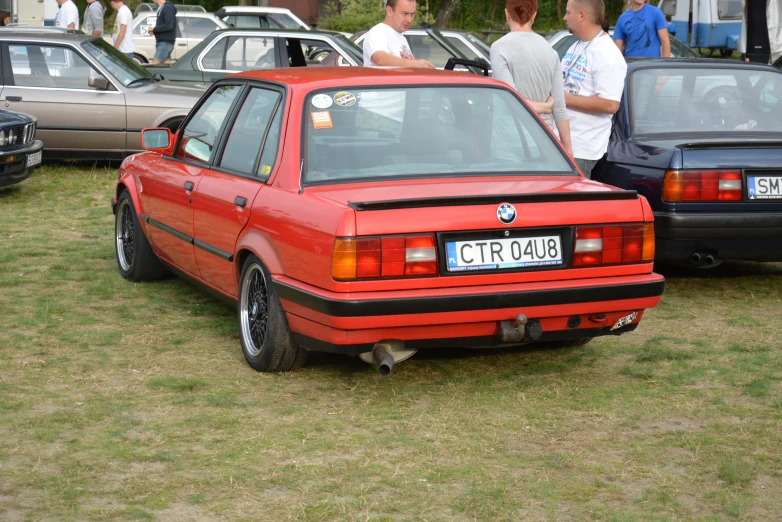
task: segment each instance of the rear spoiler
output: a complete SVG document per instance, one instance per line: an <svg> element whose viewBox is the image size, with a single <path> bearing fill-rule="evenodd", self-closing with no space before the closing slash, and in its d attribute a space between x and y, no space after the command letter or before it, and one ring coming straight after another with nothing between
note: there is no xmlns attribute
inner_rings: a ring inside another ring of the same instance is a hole
<svg viewBox="0 0 782 522"><path fill-rule="evenodd" d="M539 203L618 200L631 200L639 198L637 192L630 190L619 190L617 191L574 192L492 195L482 196L457 196L422 198L418 198L365 202L348 202L349 206L355 210L360 211L405 209L410 208L437 207L499 204L504 203Z"/></svg>

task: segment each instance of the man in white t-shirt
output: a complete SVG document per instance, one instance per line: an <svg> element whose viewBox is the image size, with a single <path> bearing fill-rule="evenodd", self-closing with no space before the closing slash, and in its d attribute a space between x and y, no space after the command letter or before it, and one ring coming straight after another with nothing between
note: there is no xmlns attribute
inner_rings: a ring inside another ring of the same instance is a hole
<svg viewBox="0 0 782 522"><path fill-rule="evenodd" d="M387 0L385 9L386 15L384 21L376 25L368 31L363 42L363 48L364 66L396 66L426 68L435 68L433 64L426 60L415 60L408 43L402 33L408 29L412 23L416 9L416 0Z"/></svg>
<svg viewBox="0 0 782 522"><path fill-rule="evenodd" d="M79 29L79 16L78 9L72 0L56 0L59 7L59 9L55 19L55 27L64 28Z"/></svg>
<svg viewBox="0 0 782 522"><path fill-rule="evenodd" d="M604 0L568 0L564 19L568 28L579 40L574 43L562 59L563 81L565 92L565 100L569 115L573 153L577 164L586 177L590 177L595 164L606 153L610 136L613 116L619 108L624 87L627 65L621 52L611 38L600 26L605 13Z"/></svg>
<svg viewBox="0 0 782 522"><path fill-rule="evenodd" d="M130 58L134 58L135 45L132 34L132 24L133 16L131 11L125 4L124 0L111 0L111 5L114 10L117 11L112 36L115 48Z"/></svg>

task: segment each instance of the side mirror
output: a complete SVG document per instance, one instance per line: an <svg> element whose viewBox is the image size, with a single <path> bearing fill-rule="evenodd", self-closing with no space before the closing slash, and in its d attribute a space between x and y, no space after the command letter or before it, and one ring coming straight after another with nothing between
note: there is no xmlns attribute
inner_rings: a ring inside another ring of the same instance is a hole
<svg viewBox="0 0 782 522"><path fill-rule="evenodd" d="M173 154L173 146L175 142L174 135L168 128L153 128L142 130L141 137L142 147L146 150L167 155Z"/></svg>
<svg viewBox="0 0 782 522"><path fill-rule="evenodd" d="M88 80L88 86L100 90L107 90L109 85L108 80L104 76L98 75L91 75Z"/></svg>

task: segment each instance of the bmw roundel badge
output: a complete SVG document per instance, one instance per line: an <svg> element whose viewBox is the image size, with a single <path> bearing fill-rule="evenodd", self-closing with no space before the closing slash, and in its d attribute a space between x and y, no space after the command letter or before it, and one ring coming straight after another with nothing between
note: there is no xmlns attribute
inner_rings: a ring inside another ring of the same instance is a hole
<svg viewBox="0 0 782 522"><path fill-rule="evenodd" d="M498 207L497 212L497 217L501 223L506 224L510 224L514 222L516 218L516 210L514 206L507 203L503 203Z"/></svg>

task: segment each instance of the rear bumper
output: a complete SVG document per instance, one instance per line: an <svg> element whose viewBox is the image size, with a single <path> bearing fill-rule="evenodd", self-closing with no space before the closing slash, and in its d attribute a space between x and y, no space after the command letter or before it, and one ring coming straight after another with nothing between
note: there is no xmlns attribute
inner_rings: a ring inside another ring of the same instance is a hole
<svg viewBox="0 0 782 522"><path fill-rule="evenodd" d="M708 251L723 259L768 260L782 260L782 212L757 212L751 213L689 214L655 213L656 259L662 261L672 261L687 260L694 251Z"/></svg>
<svg viewBox="0 0 782 522"><path fill-rule="evenodd" d="M9 186L20 182L28 178L40 164L40 163L30 167L26 166L27 156L40 152L43 148L43 143L39 140L35 140L30 145L18 150L5 152L0 152L0 187ZM12 161L8 161L11 156L13 156Z"/></svg>
<svg viewBox="0 0 782 522"><path fill-rule="evenodd" d="M310 350L356 354L369 351L376 342L389 339L404 340L410 347L461 346L487 346L502 345L499 336L499 322L513 320L519 313L539 322L543 330L541 341L579 338L622 333L636 327L646 309L657 305L663 292L665 280L658 273L581 281L576 287L572 281L540 283L525 283L497 286L340 294L311 287L284 277L275 277L274 283L292 330L299 344ZM611 330L617 321L634 312L638 315L627 327Z"/></svg>

